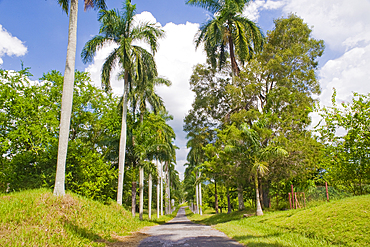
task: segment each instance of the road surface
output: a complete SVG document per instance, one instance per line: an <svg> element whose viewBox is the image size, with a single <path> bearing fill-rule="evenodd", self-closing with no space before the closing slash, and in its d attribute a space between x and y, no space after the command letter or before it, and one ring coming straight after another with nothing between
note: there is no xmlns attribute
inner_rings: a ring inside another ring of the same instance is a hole
<svg viewBox="0 0 370 247"><path fill-rule="evenodd" d="M200 225L192 222L185 216L185 206L179 209L177 216L166 224L152 227L144 232L144 233L150 236L140 242L139 247L170 247L174 246L205 247L239 247L243 245L229 238L222 232L212 229L211 226Z"/></svg>

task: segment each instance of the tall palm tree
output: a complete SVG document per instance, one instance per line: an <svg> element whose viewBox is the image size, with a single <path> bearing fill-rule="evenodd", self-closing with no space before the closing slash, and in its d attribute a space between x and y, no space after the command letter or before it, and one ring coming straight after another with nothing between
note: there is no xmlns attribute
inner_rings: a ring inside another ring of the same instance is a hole
<svg viewBox="0 0 370 247"><path fill-rule="evenodd" d="M238 76L240 71L236 60L238 59L242 64L252 58L255 53L260 51L264 43L264 36L261 30L256 23L243 16L242 13L245 6L251 0L189 0L185 3L204 8L213 15L211 19L201 26L195 38L196 46L197 48L202 43L204 43L204 48L213 67L216 67L217 61L220 69L226 62L227 52L229 53L231 62L233 76Z"/></svg>
<svg viewBox="0 0 370 247"><path fill-rule="evenodd" d="M58 2L67 15L69 9L69 22L68 41L66 61L64 77L63 88L61 111L59 134L56 179L55 178L54 194L58 196L63 196L65 193L65 167L68 145L70 122L73 99L73 93L75 66L75 61L77 37L77 24L78 4L78 0L58 0ZM86 10L89 8L102 9L106 9L105 0L84 0L84 9Z"/></svg>
<svg viewBox="0 0 370 247"><path fill-rule="evenodd" d="M158 38L162 37L165 32L153 23L146 22L140 23L135 23L134 20L136 6L131 4L131 0L126 0L122 13L118 10L101 10L99 13L99 21L102 23L98 34L86 43L81 55L84 62L91 62L97 50L101 49L105 45L113 43L119 45L108 56L103 64L102 73L102 83L106 89L110 90L110 78L111 72L118 62L123 70L122 77L124 81L123 106L122 122L119 153L119 172L117 196L117 203L122 205L122 197L124 170L126 142L126 119L128 100L128 92L130 84L142 81L145 76L151 79L157 76L156 68L153 56L157 50L158 44ZM146 42L150 47L151 53L141 47L133 44L138 41Z"/></svg>

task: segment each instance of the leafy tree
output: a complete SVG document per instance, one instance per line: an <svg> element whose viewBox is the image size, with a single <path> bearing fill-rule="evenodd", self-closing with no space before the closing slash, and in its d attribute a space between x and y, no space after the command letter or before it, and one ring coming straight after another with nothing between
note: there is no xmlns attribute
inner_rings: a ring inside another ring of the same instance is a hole
<svg viewBox="0 0 370 247"><path fill-rule="evenodd" d="M252 58L254 54L261 50L264 42L264 35L258 26L252 21L242 15L245 5L249 3L249 0L224 0L220 1L208 0L188 0L187 4L201 7L212 13L212 18L199 28L200 29L195 38L196 47L203 43L207 56L210 60L213 67L216 67L217 59L219 68L220 68L226 63L227 53L229 53L230 57L233 76L238 76L240 70L236 61L238 59L242 64Z"/></svg>
<svg viewBox="0 0 370 247"><path fill-rule="evenodd" d="M61 95L63 83L63 76L58 71L52 71L42 76L40 84L29 81L26 71L14 72L0 70L0 105L3 110L0 114L0 138L2 142L1 156L0 181L1 190L9 191L43 187L52 187L55 182L56 158L58 142L58 127L61 108ZM71 130L69 136L69 148L66 163L66 189L94 199L105 201L115 198L113 187L115 183L116 174L115 158L110 155L115 143L109 140L115 140L115 129L120 127L116 106L119 101L110 94L107 94L91 85L87 73L75 72L75 86L71 119Z"/></svg>
<svg viewBox="0 0 370 247"><path fill-rule="evenodd" d="M158 39L163 35L163 31L153 23L140 23L135 26L134 18L136 6L131 4L131 0L127 0L123 8L122 14L119 10L101 10L99 13L99 20L102 24L98 34L86 43L81 55L84 62L88 62L92 61L95 52L107 44L113 43L118 45L106 59L102 69L102 83L106 89L110 89L110 73L117 63L120 65L123 70L121 77L124 81L123 104L122 125L120 142L119 161L119 173L117 197L117 203L122 205L122 197L124 170L126 143L126 124L129 86L133 83L140 83L144 78L150 80L157 76L157 72L153 55L143 48L133 44L138 41L148 43L153 54L157 51Z"/></svg>
<svg viewBox="0 0 370 247"><path fill-rule="evenodd" d="M333 106L320 108L320 114L322 118L322 123L317 128L317 132L320 136L320 140L325 144L325 156L323 168L324 178L334 185L349 190L355 195L359 195L369 193L369 189L364 186L370 182L369 148L370 144L370 133L369 129L370 123L370 94L367 95L355 93L353 95L352 101L347 103L343 102L338 106L336 100L336 91L334 91L332 98Z"/></svg>
<svg viewBox="0 0 370 247"><path fill-rule="evenodd" d="M70 124L72 104L73 100L73 88L75 68L75 60L77 37L77 22L78 4L78 0L58 0L58 2L67 15L69 10L69 20L68 41L66 61L63 86L62 103L62 107L60 121L60 127L58 151L57 164L57 169L54 190L54 194L58 196L64 196L65 192L65 167L68 145L68 140ZM106 9L105 0L84 0L84 4L85 10L89 8L102 9Z"/></svg>

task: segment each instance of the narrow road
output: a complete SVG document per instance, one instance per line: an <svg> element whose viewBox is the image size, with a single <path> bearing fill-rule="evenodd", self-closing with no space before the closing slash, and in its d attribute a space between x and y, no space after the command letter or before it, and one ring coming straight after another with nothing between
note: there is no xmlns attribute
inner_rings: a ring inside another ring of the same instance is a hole
<svg viewBox="0 0 370 247"><path fill-rule="evenodd" d="M239 243L229 238L222 232L212 229L211 226L206 226L193 223L186 216L184 207L179 209L177 216L166 224L153 227L144 232L151 237L146 238L140 242L139 247L170 247L174 246L205 247L222 247L224 246L237 247L244 246Z"/></svg>

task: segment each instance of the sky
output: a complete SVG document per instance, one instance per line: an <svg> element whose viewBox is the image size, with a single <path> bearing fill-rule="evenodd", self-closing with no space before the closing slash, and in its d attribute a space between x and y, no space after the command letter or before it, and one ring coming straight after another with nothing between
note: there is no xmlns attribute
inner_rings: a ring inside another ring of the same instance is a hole
<svg viewBox="0 0 370 247"><path fill-rule="evenodd" d="M254 0L244 11L244 15L258 23L265 33L274 27L274 19L287 16L291 13L297 14L313 29L312 38L324 40L326 48L324 54L319 60L319 68L317 72L322 91L318 97L322 105L330 105L334 87L337 91L337 101L346 102L351 100L353 91L364 94L370 93L370 14L370 0ZM177 152L177 169L182 177L188 151L186 147L186 134L183 130L183 119L191 107L194 97L189 88L189 81L194 65L205 62L206 57L201 48L195 49L193 40L199 26L209 18L209 13L200 8L186 5L184 0L131 0L137 7L137 20L146 20L156 22L166 31L166 37L160 40L160 47L155 57L159 75L172 81L172 87L158 87L157 92L164 100L169 113L174 116L174 120L168 123L174 128L177 137L175 143L180 148ZM64 71L68 29L68 17L62 10L55 0L0 0L0 68L8 70L20 70L22 60L25 67L31 67L30 71L33 75L32 80L37 80L45 73L52 70ZM93 10L83 11L83 1L79 0L76 69L90 73L93 83L99 87L101 66L105 58L113 47L105 47L97 53L92 63L84 65L79 57L85 43L94 36L98 34L99 26L97 19L97 12ZM113 90L118 95L122 94L122 82L113 76ZM122 0L105 0L109 9L122 7ZM318 123L318 115L312 113L313 123Z"/></svg>

